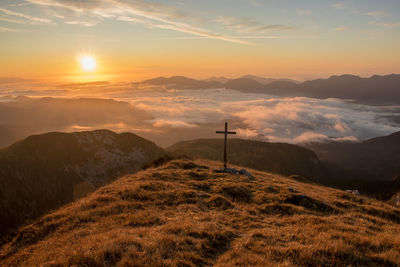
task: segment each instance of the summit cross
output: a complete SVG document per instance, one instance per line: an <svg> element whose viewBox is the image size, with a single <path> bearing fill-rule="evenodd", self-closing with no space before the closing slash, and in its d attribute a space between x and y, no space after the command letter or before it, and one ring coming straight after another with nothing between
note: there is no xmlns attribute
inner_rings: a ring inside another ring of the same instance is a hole
<svg viewBox="0 0 400 267"><path fill-rule="evenodd" d="M225 135L224 142L224 169L228 168L227 167L227 135L230 134L235 135L236 133L237 132L229 131L228 130L228 124L229 123L225 122L225 130L223 131L216 131L217 134L223 134Z"/></svg>

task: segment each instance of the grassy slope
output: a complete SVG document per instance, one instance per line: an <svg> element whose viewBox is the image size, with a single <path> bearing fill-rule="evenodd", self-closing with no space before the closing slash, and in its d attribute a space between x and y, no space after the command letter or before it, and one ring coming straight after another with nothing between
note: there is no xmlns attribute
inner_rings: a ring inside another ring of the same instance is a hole
<svg viewBox="0 0 400 267"><path fill-rule="evenodd" d="M62 208L21 229L15 239L0 249L0 266L34 266L40 264L58 266L78 265L101 266L115 265L122 266L195 266L204 265L227 266L242 265L254 266L329 265L394 266L400 264L400 210L382 202L314 184L299 182L289 178L262 172L254 171L255 179L239 176L213 173L211 168L217 167L214 162L202 161L195 162L176 160L160 167L124 177L98 190L89 196ZM290 192L292 187L300 193Z"/></svg>

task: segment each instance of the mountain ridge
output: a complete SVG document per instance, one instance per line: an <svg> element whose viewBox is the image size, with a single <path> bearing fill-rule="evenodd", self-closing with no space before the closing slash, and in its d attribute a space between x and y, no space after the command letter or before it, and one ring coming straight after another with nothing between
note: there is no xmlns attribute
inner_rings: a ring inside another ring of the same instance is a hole
<svg viewBox="0 0 400 267"><path fill-rule="evenodd" d="M144 81L138 83L134 83L135 85L146 84L162 86L169 85L178 89L200 89L223 88L236 90L247 93L260 93L288 97L295 97L297 96L310 97L321 99L332 98L351 99L360 103L376 105L395 104L400 103L400 74L378 75L374 75L366 78L348 74L342 75L334 75L326 79L318 79L305 81L300 83L286 79L282 79L268 83L263 83L263 78L246 75L236 79L230 79L223 83L214 80L210 82L201 81L181 76L175 76L168 78L163 77Z"/></svg>

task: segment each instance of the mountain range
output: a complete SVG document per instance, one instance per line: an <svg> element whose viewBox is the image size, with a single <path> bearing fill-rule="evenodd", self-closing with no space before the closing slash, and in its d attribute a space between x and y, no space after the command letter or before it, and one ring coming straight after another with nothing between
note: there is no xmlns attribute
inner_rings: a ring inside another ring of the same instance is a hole
<svg viewBox="0 0 400 267"><path fill-rule="evenodd" d="M168 88L183 89L200 89L223 88L237 90L247 93L260 93L281 96L296 96L309 97L321 99L332 98L349 99L361 103L377 105L392 104L396 104L400 103L400 74L391 74L382 76L376 75L366 78L353 75L347 75L333 76L327 79L319 79L302 82L300 83L296 81L288 79L281 79L275 80L249 75L243 76L237 79L216 78L203 81L193 79L180 76L175 76L167 78L163 77L147 80L133 85L144 85L163 86Z"/></svg>

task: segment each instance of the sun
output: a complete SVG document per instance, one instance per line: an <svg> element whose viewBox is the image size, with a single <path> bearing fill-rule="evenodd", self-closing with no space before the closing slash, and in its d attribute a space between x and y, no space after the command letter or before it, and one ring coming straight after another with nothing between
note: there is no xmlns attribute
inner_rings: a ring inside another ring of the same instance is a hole
<svg viewBox="0 0 400 267"><path fill-rule="evenodd" d="M92 56L81 56L79 60L83 71L88 72L93 72L96 68L97 66L95 58Z"/></svg>

